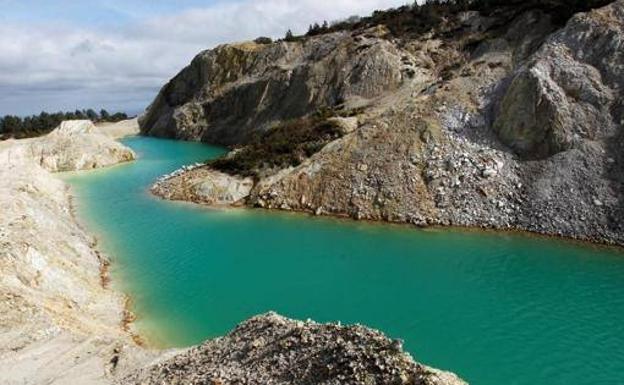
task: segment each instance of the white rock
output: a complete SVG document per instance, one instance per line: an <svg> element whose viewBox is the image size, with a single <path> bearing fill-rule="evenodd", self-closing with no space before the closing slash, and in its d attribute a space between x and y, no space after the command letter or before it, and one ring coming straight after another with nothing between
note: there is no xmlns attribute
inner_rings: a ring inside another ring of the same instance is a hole
<svg viewBox="0 0 624 385"><path fill-rule="evenodd" d="M488 168L483 169L482 174L483 177L488 178L492 177L497 175L497 171L495 169L487 167Z"/></svg>

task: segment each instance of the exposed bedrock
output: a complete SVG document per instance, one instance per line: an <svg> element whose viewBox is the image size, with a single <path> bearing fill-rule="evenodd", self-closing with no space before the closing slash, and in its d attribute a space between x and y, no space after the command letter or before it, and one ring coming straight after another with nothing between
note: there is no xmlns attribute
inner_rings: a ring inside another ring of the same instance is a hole
<svg viewBox="0 0 624 385"><path fill-rule="evenodd" d="M543 46L524 64L514 74L510 86L506 92L494 127L502 141L525 157L544 158L581 145L585 141L604 141L614 137L621 127L622 109L621 89L624 84L621 68L624 63L623 44L624 12L620 2L599 11L575 16L565 28L549 37Z"/></svg>
<svg viewBox="0 0 624 385"><path fill-rule="evenodd" d="M254 186L244 201L247 205L425 225L453 225L519 229L609 243L624 244L622 175L623 87L622 26L624 22L624 1L620 0L604 7L573 16L565 25L557 24L547 12L532 7L509 8L489 16L470 11L450 16L427 33L387 34L387 28L381 25L265 45L248 44L226 45L200 54L191 65L164 87L141 123L143 132L223 144L243 145L224 162L216 163L217 171L254 177ZM261 141L277 137L268 135L287 118L296 140L297 118L320 107L327 107L340 119L354 119L348 130L341 131L337 138L287 146L268 146ZM170 189L184 179L186 184L195 177L191 174L167 181ZM202 202L194 193L174 197ZM295 151L285 161L281 151ZM254 87L264 91L249 92Z"/></svg>
<svg viewBox="0 0 624 385"><path fill-rule="evenodd" d="M192 63L164 87L141 121L141 126L144 133L153 135L205 141L218 144L244 143L254 131L265 129L279 121L303 116L321 107L338 105L348 100L353 103L380 95L383 91L394 90L399 86L404 75L399 49L388 41L377 37L387 32L381 28L355 39L347 33L330 34L311 40L305 44L281 42L269 45L252 43L225 45L200 53Z"/></svg>

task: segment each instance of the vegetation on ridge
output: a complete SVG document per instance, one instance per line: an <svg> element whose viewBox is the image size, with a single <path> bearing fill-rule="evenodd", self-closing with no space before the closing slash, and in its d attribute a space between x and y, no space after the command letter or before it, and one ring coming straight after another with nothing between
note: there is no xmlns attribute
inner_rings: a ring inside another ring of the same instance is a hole
<svg viewBox="0 0 624 385"><path fill-rule="evenodd" d="M312 36L341 31L349 31L366 28L381 24L386 25L395 36L411 33L422 33L439 25L446 18L463 11L477 11L488 15L511 9L515 9L519 11L538 8L552 15L554 20L559 24L564 24L573 14L590 10L613 2L613 0L426 0L422 5L417 2L393 9L375 11L371 16L365 17L352 16L345 20L329 23L325 21L321 24L316 23L311 25L305 36ZM295 37L290 30L284 41L297 41L299 37Z"/></svg>
<svg viewBox="0 0 624 385"><path fill-rule="evenodd" d="M77 110L74 112L60 112L52 113L42 112L38 115L23 117L8 115L0 118L0 140L11 138L28 138L43 135L48 133L58 126L62 121L69 120L90 120L94 122L117 122L128 119L127 114L119 112L112 114L103 109L98 113L91 108L86 110Z"/></svg>

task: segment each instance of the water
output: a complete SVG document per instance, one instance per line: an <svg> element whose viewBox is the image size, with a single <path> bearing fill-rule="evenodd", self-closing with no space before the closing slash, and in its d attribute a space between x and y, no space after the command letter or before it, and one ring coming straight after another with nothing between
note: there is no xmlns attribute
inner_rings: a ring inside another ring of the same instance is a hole
<svg viewBox="0 0 624 385"><path fill-rule="evenodd" d="M187 346L224 333L249 316L272 310L294 318L366 324L405 340L405 346L419 361L455 372L473 384L495 385L624 384L624 256L618 251L526 236L454 231L424 231L411 228L252 210L218 211L182 203L160 201L146 191L153 179L186 164L216 156L223 151L199 144L144 138L131 138L124 141L141 155L137 162L108 169L67 176L78 197L78 210L90 230L99 235L104 250L114 257L113 284L133 297L133 309L138 316L137 326L152 343L161 346Z"/></svg>

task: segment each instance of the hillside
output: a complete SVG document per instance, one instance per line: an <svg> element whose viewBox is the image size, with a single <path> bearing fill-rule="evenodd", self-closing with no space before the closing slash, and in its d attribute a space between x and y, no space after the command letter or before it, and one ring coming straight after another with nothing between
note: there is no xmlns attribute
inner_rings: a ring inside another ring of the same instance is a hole
<svg viewBox="0 0 624 385"><path fill-rule="evenodd" d="M187 68L165 85L140 122L143 133L231 146L235 150L225 158L160 181L152 191L168 198L223 205L234 204L415 224L421 226L444 225L523 230L624 245L622 148L624 116L621 73L624 0L567 18L581 3L586 9L606 2L572 3L564 10L561 2L513 2L480 12L453 7L436 13L432 21L424 21L422 8L414 12L408 7L375 15L359 23L308 36L267 44L250 42L225 45L200 53Z"/></svg>

